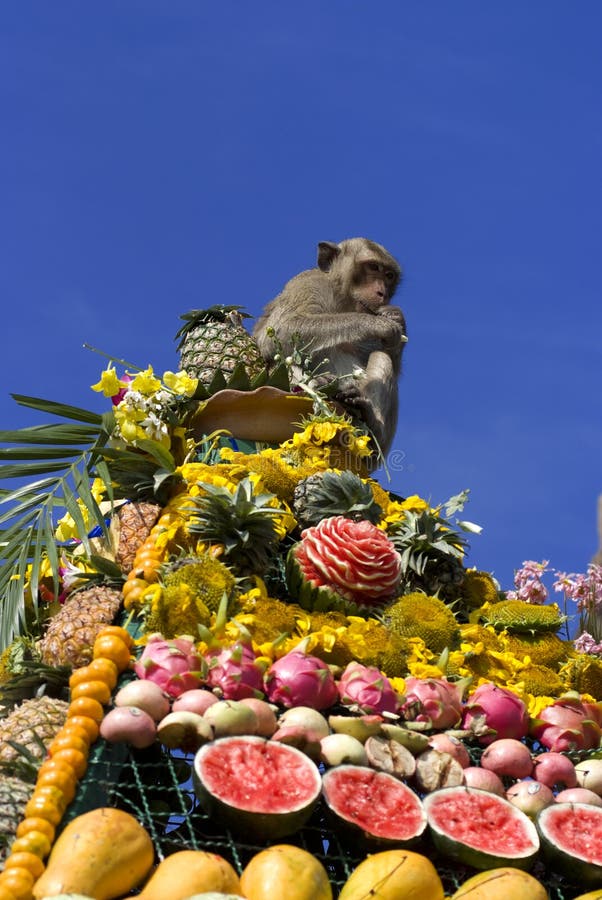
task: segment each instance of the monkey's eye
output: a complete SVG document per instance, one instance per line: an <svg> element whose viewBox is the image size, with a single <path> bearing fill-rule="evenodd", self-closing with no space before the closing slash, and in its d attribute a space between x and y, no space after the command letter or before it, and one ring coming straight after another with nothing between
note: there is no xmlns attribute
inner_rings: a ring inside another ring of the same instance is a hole
<svg viewBox="0 0 602 900"><path fill-rule="evenodd" d="M385 274L387 281L392 282L395 280L395 273L391 270L387 270Z"/></svg>
<svg viewBox="0 0 602 900"><path fill-rule="evenodd" d="M365 268L370 272L375 273L379 273L381 268L377 262L369 261L365 263Z"/></svg>

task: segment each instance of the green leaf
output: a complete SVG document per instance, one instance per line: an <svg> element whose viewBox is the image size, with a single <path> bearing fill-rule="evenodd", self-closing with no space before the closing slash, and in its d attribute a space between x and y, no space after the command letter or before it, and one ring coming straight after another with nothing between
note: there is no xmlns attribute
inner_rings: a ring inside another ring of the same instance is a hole
<svg viewBox="0 0 602 900"><path fill-rule="evenodd" d="M95 425L99 427L102 425L102 415L90 411L85 409L44 399L17 394L11 394L14 400L21 406L35 409L42 412Z"/></svg>
<svg viewBox="0 0 602 900"><path fill-rule="evenodd" d="M23 460L34 459L39 460L42 455L45 460L56 459L62 459L66 457L72 457L80 454L81 450L77 448L67 447L60 449L55 449L48 447L43 450L31 448L23 448L16 447L12 448L0 448L0 460L5 459L9 460L14 459L19 459Z"/></svg>

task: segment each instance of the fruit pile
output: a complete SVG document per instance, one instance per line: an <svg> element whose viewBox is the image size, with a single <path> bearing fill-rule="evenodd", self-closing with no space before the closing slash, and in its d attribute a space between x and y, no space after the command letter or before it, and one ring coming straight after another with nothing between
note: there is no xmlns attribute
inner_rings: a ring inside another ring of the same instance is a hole
<svg viewBox="0 0 602 900"><path fill-rule="evenodd" d="M468 492L434 508L419 496L397 497L372 478L374 455L369 435L320 396L313 397L306 418L278 443L251 446L241 435L206 434L201 413L216 397L235 394L243 412L245 397L261 396L278 417L290 398L280 372L244 371L246 333L235 316L216 310L184 317L181 371L157 377L151 368L119 376L111 363L96 386L113 404L103 416L52 402L19 397L18 402L67 421L2 434L5 477L36 477L7 496L0 582L3 592L0 743L0 900L30 900L69 892L109 900L138 889L145 900L183 898L210 891L258 900L279 895L299 900L424 897L505 895L570 900L586 885L602 886L602 660L594 653L577 651L559 607L505 593L489 573L467 566L468 536L479 529L458 518ZM156 759L167 768L184 759L190 767L194 809L172 811L179 818L202 813L211 826L198 845L165 849L166 823L147 801L132 816L116 799L80 815L77 808L94 780L85 776L91 757L116 746L140 762L137 792L163 779ZM346 853L345 877L335 876L326 848L330 841ZM236 342L227 371L215 370L218 340ZM185 861L192 879L176 888L167 873ZM320 846L309 850L304 837L318 822ZM81 866L74 864L73 834L82 849ZM221 836L218 853L210 835Z"/></svg>

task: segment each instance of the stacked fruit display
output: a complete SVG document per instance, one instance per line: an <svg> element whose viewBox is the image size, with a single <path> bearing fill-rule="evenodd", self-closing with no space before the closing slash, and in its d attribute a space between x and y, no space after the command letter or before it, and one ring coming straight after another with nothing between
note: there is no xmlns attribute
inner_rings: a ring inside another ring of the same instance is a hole
<svg viewBox="0 0 602 900"><path fill-rule="evenodd" d="M223 390L249 396L264 388L268 377L257 362L244 372L246 333L233 309L190 314L182 331L182 371L157 378L151 369L121 375L110 365L95 388L112 398L113 410L100 416L48 401L17 400L68 421L1 435L0 440L19 445L2 452L6 476L34 474L37 480L9 494L0 582L4 590L0 749L0 833L3 844L0 900L25 900L69 893L109 900L139 890L144 900L184 898L210 891L258 900L281 895L297 900L426 898L499 896L574 898L585 885L602 886L602 660L574 648L559 607L507 597L489 574L467 566L468 536L476 527L458 520L467 492L435 508L416 495L403 499L388 492L369 474L373 460L369 436L318 397L313 412L278 445L241 447L235 436L199 433L198 409ZM89 752L118 745L144 766L145 754L190 761L196 803L222 841L164 853L149 803L143 821L107 803L79 816ZM326 845L333 838L346 854L346 876L333 878ZM237 342L225 371L216 371L217 342ZM266 399L285 405L289 394L272 380ZM318 823L321 846L309 853L303 836ZM53 510L61 504L65 515L51 526ZM174 880L173 871L190 873L190 880Z"/></svg>

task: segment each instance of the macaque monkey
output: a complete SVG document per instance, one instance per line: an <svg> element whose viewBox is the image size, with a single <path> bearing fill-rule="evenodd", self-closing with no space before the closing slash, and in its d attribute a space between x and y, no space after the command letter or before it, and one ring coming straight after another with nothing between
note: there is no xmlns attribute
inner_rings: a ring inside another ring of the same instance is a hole
<svg viewBox="0 0 602 900"><path fill-rule="evenodd" d="M364 238L353 238L340 243L322 242L318 244L317 268L305 271L290 280L279 295L267 305L257 322L253 332L263 356L269 364L281 348L285 355L291 351L294 340L307 349L312 370L318 373L318 385L337 378L338 392L335 396L352 415L364 422L374 437L381 452L386 455L391 445L397 424L398 388L402 350L406 341L405 320L401 309L389 305L401 279L401 269L396 260L380 245Z"/></svg>

